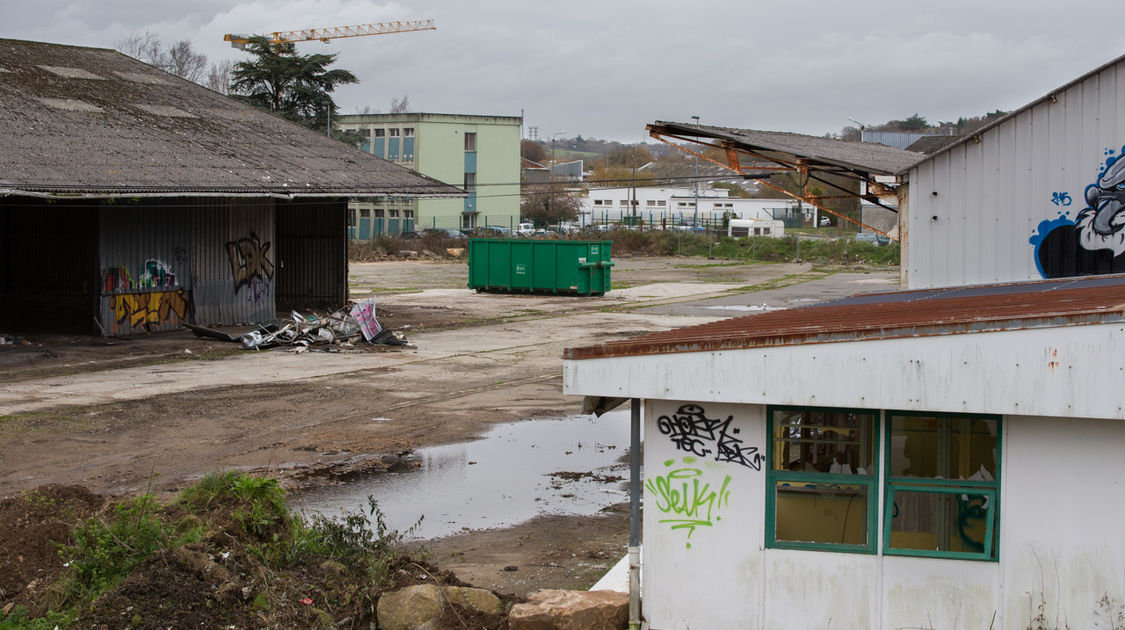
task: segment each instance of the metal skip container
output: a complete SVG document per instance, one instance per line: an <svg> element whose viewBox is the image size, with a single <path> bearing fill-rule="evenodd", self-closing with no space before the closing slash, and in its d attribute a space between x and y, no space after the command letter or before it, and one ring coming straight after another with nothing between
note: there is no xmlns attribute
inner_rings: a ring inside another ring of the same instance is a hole
<svg viewBox="0 0 1125 630"><path fill-rule="evenodd" d="M611 241L565 241L509 239L470 239L469 244L469 288L479 291L552 293L600 296L609 291L611 283Z"/></svg>

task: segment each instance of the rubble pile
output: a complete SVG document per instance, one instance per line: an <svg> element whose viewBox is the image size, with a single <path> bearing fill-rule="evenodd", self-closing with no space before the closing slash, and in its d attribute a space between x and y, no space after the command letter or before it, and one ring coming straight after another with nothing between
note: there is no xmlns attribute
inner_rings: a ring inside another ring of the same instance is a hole
<svg viewBox="0 0 1125 630"><path fill-rule="evenodd" d="M378 345L397 346L410 345L400 334L382 327L375 318L374 299L369 299L349 304L325 316L314 312L307 315L292 310L289 318L263 325L258 329L236 337L223 332L194 325L186 324L198 336L205 336L227 341L240 343L244 349L259 350L285 346L292 352L304 352L311 349L338 350L342 347L352 347L361 342Z"/></svg>

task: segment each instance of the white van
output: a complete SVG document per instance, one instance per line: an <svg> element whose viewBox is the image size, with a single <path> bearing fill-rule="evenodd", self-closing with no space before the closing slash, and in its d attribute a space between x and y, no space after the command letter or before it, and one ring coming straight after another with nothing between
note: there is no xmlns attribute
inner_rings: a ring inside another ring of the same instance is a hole
<svg viewBox="0 0 1125 630"><path fill-rule="evenodd" d="M731 219L728 224L728 236L734 238L739 238L753 236L759 236L780 237L784 236L785 229L783 221L774 219Z"/></svg>

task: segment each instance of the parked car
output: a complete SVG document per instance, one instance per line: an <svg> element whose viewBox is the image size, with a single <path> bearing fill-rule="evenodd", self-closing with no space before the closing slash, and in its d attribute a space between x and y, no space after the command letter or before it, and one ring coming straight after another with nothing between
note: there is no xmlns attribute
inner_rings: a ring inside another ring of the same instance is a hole
<svg viewBox="0 0 1125 630"><path fill-rule="evenodd" d="M513 236L513 232L511 228L500 226L486 226L482 227L478 227L477 230L482 236L496 238L510 238Z"/></svg>
<svg viewBox="0 0 1125 630"><path fill-rule="evenodd" d="M862 233L858 233L855 237L855 242L864 242L873 244L877 246L881 246L889 244L890 240L887 236L882 235L871 232L864 232Z"/></svg>
<svg viewBox="0 0 1125 630"><path fill-rule="evenodd" d="M454 228L442 228L433 227L422 229L423 236L433 236L445 238L460 239L466 238L466 236L460 229Z"/></svg>

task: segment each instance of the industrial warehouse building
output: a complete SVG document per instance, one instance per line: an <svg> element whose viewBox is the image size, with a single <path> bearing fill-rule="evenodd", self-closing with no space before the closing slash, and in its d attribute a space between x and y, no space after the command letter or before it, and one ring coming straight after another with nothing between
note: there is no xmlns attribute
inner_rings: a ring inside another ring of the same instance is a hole
<svg viewBox="0 0 1125 630"><path fill-rule="evenodd" d="M342 305L347 300L346 217L347 197L461 197L460 191L159 70L114 51L0 39L0 225L0 321L14 330L43 327L117 334L174 329L188 321L207 326L272 320L279 308Z"/></svg>
<svg viewBox="0 0 1125 630"><path fill-rule="evenodd" d="M631 398L634 428L645 436L643 460L631 466L644 504L641 615L652 630L700 628L1113 628L1125 615L1125 504L1120 499L1125 473L1125 399L1121 388L1125 365L1125 268L1121 263L1125 128L1124 57L1098 69L944 149L889 170L884 149L850 149L803 137L665 123L649 126L666 135L711 137L727 149L736 170L740 159L774 160L811 173L898 174L897 187L878 187L898 200L904 254L902 282L916 290L856 296L828 304L771 312L566 351L564 392L588 397L589 408L602 409Z"/></svg>
<svg viewBox="0 0 1125 630"><path fill-rule="evenodd" d="M515 229L520 219L520 137L521 117L418 113L364 114L338 116L333 123L340 129L361 133L360 150L416 170L420 173L464 190L468 194L462 199L418 199L405 196L394 198L356 199L350 206L349 237L358 240L368 240L380 234L394 234L430 228L471 229L476 227L495 226Z"/></svg>

